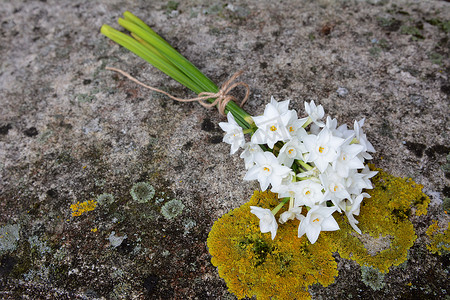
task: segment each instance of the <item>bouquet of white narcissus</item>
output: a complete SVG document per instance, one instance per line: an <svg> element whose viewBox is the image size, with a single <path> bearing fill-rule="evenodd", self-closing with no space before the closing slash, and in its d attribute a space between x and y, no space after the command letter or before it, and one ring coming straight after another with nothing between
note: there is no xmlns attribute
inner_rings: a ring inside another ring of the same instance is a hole
<svg viewBox="0 0 450 300"><path fill-rule="evenodd" d="M337 121L328 117L325 123L321 121L324 115L323 107L315 105L313 101L305 106L308 118L298 119L296 111L288 109L289 101L276 102L273 98L266 107L263 116L252 117L233 101L228 92L238 86L244 86L248 90L240 106L248 98L249 86L241 82L233 83L240 73L235 73L220 89L216 85L139 18L129 12L125 12L123 19L119 17L119 24L131 32L131 37L107 25L102 25L101 32L105 35L144 59L199 95L195 99L179 99L160 90L146 85L120 70L112 68L110 70L118 71L140 85L164 94L177 101L198 101L205 107L217 106L221 113L227 112L228 122L220 122L220 126L226 133L223 141L231 144L231 155L241 148L245 148L241 155L248 170L244 180L258 180L263 191L271 185L271 191L278 194L282 200L279 205L272 210L251 206L251 210L260 220L260 228L263 233L270 232L274 240L278 226L274 216L285 203L289 202L289 210L280 215L280 224L298 217L300 222L298 233L299 237L305 233L312 244L316 241L321 231L330 231L340 229L332 214L336 211L345 213L352 227L360 233L354 214L358 216L360 205L364 197L369 197L368 193L361 193L364 188L372 188L370 178L377 174L364 165L364 159L371 159L369 152L376 152L361 130L364 120L354 123L354 129L350 131L345 124L337 128ZM245 133L251 134L251 142L245 143ZM303 206L307 211L306 216L302 214ZM308 133L305 129L310 125Z"/></svg>
<svg viewBox="0 0 450 300"><path fill-rule="evenodd" d="M353 130L344 125L337 127L337 120L327 116L325 123L320 120L324 117L324 107L315 105L314 101L304 104L308 117L299 119L295 110L288 110L289 100L278 102L272 97L271 102L265 106L264 115L253 117L254 124L252 128L244 130L237 123L231 113L227 114L228 122L222 122L218 125L226 132L223 141L231 145L231 155L241 148L245 149L239 156L244 159L247 172L243 180L258 180L263 191L271 185L271 191L278 194L282 202L272 210L251 205L251 212L260 219L260 229L262 233L271 232L271 238L275 238L278 227L275 214L289 201L289 209L280 215L279 222L282 224L295 218L299 219L298 238L305 234L311 243L315 243L321 231L331 231L338 230L339 226L332 215L336 211L345 213L351 226L359 233L361 233L354 215L359 215L360 207L363 198L371 197L362 189L373 189L370 179L378 172L370 171L364 161L373 157L367 152L376 152L362 130L364 119L354 122ZM245 133L252 133L250 142L246 142Z"/></svg>

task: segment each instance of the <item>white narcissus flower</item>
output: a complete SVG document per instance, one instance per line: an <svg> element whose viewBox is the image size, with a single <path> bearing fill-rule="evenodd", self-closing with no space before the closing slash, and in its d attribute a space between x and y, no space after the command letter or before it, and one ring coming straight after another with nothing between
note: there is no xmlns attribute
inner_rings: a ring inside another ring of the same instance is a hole
<svg viewBox="0 0 450 300"><path fill-rule="evenodd" d="M363 199L364 198L368 198L372 197L370 195L366 193L361 193L363 194L356 195L352 195L351 201L347 200L343 201L340 205L340 206L344 211L350 224L354 230L361 234L361 230L355 225L359 223L360 222L355 219L354 215L359 215L360 211L360 206Z"/></svg>
<svg viewBox="0 0 450 300"><path fill-rule="evenodd" d="M260 220L260 231L263 233L271 232L271 235L272 241L275 237L277 232L278 226L278 225L274 216L271 211L271 210L258 207L254 206L250 206L251 211L250 212L256 215Z"/></svg>
<svg viewBox="0 0 450 300"><path fill-rule="evenodd" d="M287 103L287 105L289 100L278 103L274 99L266 105L263 116L257 116L252 118L258 128L252 136L251 142L255 144L267 144L271 148L273 148L275 143L279 141L287 141L291 139L291 137L286 127L291 117L290 111L288 111L283 103Z"/></svg>
<svg viewBox="0 0 450 300"><path fill-rule="evenodd" d="M275 189L273 188L272 187L271 192L276 193L278 194L278 198L294 198L295 194L295 191L293 190L292 179L291 182L284 184L283 183Z"/></svg>
<svg viewBox="0 0 450 300"><path fill-rule="evenodd" d="M280 101L281 102L276 101L274 97L272 95L271 98L270 104L272 105L278 110L279 114L283 114L289 111L289 104L290 100Z"/></svg>
<svg viewBox="0 0 450 300"><path fill-rule="evenodd" d="M371 189L373 188L372 183L370 179L378 173L378 171L371 171L367 165L366 165L360 174L362 174L362 179L366 185L362 188Z"/></svg>
<svg viewBox="0 0 450 300"><path fill-rule="evenodd" d="M329 116L327 116L326 120L326 124L325 126L331 131L334 136L341 137L342 139L343 135L342 132L338 130L337 129L337 119L335 118L333 119Z"/></svg>
<svg viewBox="0 0 450 300"><path fill-rule="evenodd" d="M245 150L240 154L240 158L244 159L245 167L247 169L248 169L255 165L254 160L254 155L257 153L262 153L263 151L259 145L258 144L254 144L249 142L249 143L244 144L243 149Z"/></svg>
<svg viewBox="0 0 450 300"><path fill-rule="evenodd" d="M228 122L220 122L219 125L223 131L227 132L226 133L223 139L223 142L227 143L232 145L231 146L230 155L234 154L239 148L244 146L245 142L244 134L241 126L238 125L233 116L230 111L227 115L227 118Z"/></svg>
<svg viewBox="0 0 450 300"><path fill-rule="evenodd" d="M355 138L359 144L360 144L364 147L362 152L361 153L362 157L366 159L372 159L372 156L367 152L372 152L372 153L376 152L373 146L367 139L366 134L364 134L361 128L364 124L365 119L364 118L357 122L355 119L354 124Z"/></svg>
<svg viewBox="0 0 450 300"><path fill-rule="evenodd" d="M364 188L368 188L364 179L364 174L360 173L356 170L349 170L349 173L345 180L346 182L347 191L351 194L355 194L356 195L361 193Z"/></svg>
<svg viewBox="0 0 450 300"><path fill-rule="evenodd" d="M309 207L322 203L325 200L322 192L323 186L319 183L309 179L305 180L296 182L292 182L288 185L284 186L277 191L279 198L286 198L284 197L294 198L294 206L301 206L305 205Z"/></svg>
<svg viewBox="0 0 450 300"><path fill-rule="evenodd" d="M301 221L304 217L301 213L302 211L302 207L294 207L284 212L280 215L279 221L281 225L282 224L286 223L288 220L292 220L296 218Z"/></svg>
<svg viewBox="0 0 450 300"><path fill-rule="evenodd" d="M352 130L348 129L347 124L343 124L337 128L337 130L340 134L339 137L343 137L345 139L351 136L354 136L355 134L354 130Z"/></svg>
<svg viewBox="0 0 450 300"><path fill-rule="evenodd" d="M299 119L295 110L290 110L291 116L287 125L286 128L292 138L296 137L300 139L301 141L302 137L309 135L303 127L303 125L307 122L308 118L305 118Z"/></svg>
<svg viewBox="0 0 450 300"><path fill-rule="evenodd" d="M318 169L322 172L326 170L330 163L331 163L337 159L339 155L340 146L344 143L344 139L337 137L333 136L331 131L325 127L317 136L312 134L307 136L303 138L303 142L306 148L309 153L306 156L306 162L313 162Z"/></svg>
<svg viewBox="0 0 450 300"><path fill-rule="evenodd" d="M357 195L361 193L363 189L371 189L373 188L372 183L370 179L378 173L377 171L371 171L367 165L366 165L362 171L360 172L355 171L357 170L351 170L349 171L349 175L346 179L346 183L347 189L348 190L350 194L354 194Z"/></svg>
<svg viewBox="0 0 450 300"><path fill-rule="evenodd" d="M305 102L304 104L305 106L305 110L308 115L311 119L313 123L320 127L324 127L326 125L319 119L322 119L324 115L324 110L322 106L323 105L320 105L316 106L313 100L309 103Z"/></svg>
<svg viewBox="0 0 450 300"><path fill-rule="evenodd" d="M357 144L350 144L354 136L349 136L344 142L340 149L340 153L338 157L332 164L334 169L339 175L343 177L347 177L350 169L363 169L364 165L363 160L358 156L363 150L364 146Z"/></svg>
<svg viewBox="0 0 450 300"><path fill-rule="evenodd" d="M308 212L306 216L300 223L298 230L298 237L304 236L305 232L308 239L313 245L316 242L321 231L334 231L339 229L339 225L333 217L332 214L336 209L335 207L317 206L313 206Z"/></svg>
<svg viewBox="0 0 450 300"><path fill-rule="evenodd" d="M294 171L293 172L292 169L285 175L284 175L280 184L278 187L272 187L271 190L272 192L277 193L278 193L278 191L283 189L284 186L288 186L291 182L292 183L296 175Z"/></svg>
<svg viewBox="0 0 450 300"><path fill-rule="evenodd" d="M305 205L309 207L312 207L321 203L325 200L322 191L325 188L321 184L316 182L312 180L305 180L294 183L295 187L295 197L294 206L300 206Z"/></svg>
<svg viewBox="0 0 450 300"><path fill-rule="evenodd" d="M333 171L330 166L323 174L319 175L321 182L325 189L325 199L330 200L336 205L339 212L341 211L338 205L341 200L350 198L350 194L347 189L346 178L342 177L338 173Z"/></svg>
<svg viewBox="0 0 450 300"><path fill-rule="evenodd" d="M256 153L254 157L255 161L255 165L250 168L245 175L244 180L258 180L260 184L263 191L267 189L270 183L275 190L281 185L283 178L290 175L291 169L288 167L280 165L275 155L271 152L262 152L260 153Z"/></svg>
<svg viewBox="0 0 450 300"><path fill-rule="evenodd" d="M282 148L280 150L278 155L278 159L280 163L286 166L291 167L295 159L296 160L303 160L303 153L307 152L305 146L301 143L300 143L298 139L295 138L290 141L284 144Z"/></svg>

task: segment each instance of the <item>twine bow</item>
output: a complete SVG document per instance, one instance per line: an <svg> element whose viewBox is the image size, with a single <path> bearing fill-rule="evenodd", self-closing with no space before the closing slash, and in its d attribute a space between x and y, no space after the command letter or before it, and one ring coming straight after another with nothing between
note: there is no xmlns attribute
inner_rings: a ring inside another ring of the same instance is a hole
<svg viewBox="0 0 450 300"><path fill-rule="evenodd" d="M159 89L146 85L122 70L110 67L106 67L105 69L114 71L119 73L126 77L132 81L146 88L156 92L161 93L176 101L183 102L199 102L203 107L207 108L211 108L217 106L218 110L221 115L225 115L225 109L227 104L231 101L237 101L236 97L229 95L230 91L239 86L243 86L246 90L245 96L240 104L241 108L247 100L249 96L250 90L249 86L243 82L237 82L233 83L243 72L242 70L234 73L232 77L225 82L223 84L218 92L202 92L198 94L198 97L187 99L179 98ZM208 99L215 99L212 103L208 103L204 102Z"/></svg>

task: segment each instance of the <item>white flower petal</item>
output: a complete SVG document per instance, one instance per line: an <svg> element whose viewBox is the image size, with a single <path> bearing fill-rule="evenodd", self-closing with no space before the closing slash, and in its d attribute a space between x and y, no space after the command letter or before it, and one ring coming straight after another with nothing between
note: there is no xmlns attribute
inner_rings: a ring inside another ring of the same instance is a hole
<svg viewBox="0 0 450 300"><path fill-rule="evenodd" d="M328 218L325 218L321 224L321 227L322 231L332 231L339 230L339 226L335 219L334 220L333 216L329 216Z"/></svg>

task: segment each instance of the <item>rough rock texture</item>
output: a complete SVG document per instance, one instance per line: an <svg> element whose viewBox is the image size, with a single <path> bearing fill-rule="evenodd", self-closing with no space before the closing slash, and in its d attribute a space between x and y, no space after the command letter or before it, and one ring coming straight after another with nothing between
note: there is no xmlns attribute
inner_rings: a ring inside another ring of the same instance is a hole
<svg viewBox="0 0 450 300"><path fill-rule="evenodd" d="M337 256L340 274L335 284L325 288L314 286L312 291L315 298L393 299L398 298L442 299L448 292L448 254L441 256L427 252L425 230L433 220L449 222L441 203L450 193L446 156L449 152L449 23L450 3L443 1L336 0L306 1L179 1L14 1L5 0L0 6L0 225L19 230L19 237L0 247L0 294L3 299L183 299L233 299L211 264L205 241L213 222L224 213L245 203L257 186L254 182L243 182L244 168L238 155L230 157L228 145L221 143L222 133L217 123L224 120L216 111L207 111L196 103L180 104L145 89L103 68L109 66L122 68L143 81L182 97L194 96L184 88L131 53L99 34L102 23L114 25L123 11L128 10L139 16L218 84L240 69L247 70L242 79L251 86L252 93L246 109L251 115L260 114L272 94L279 100L291 98L291 106L303 114L303 101L313 99L323 105L327 113L350 125L356 119L366 118L365 131L377 150L374 163L395 175L412 177L433 200L428 215L413 219L419 237L406 265L394 269L385 276L384 288L374 291L362 281L360 267ZM137 182L148 182L156 191L155 197L145 203L134 201L129 191ZM94 200L104 192L113 196L77 216L72 216L72 205ZM169 217L161 215L161 208L174 198L178 206L165 209Z"/></svg>

